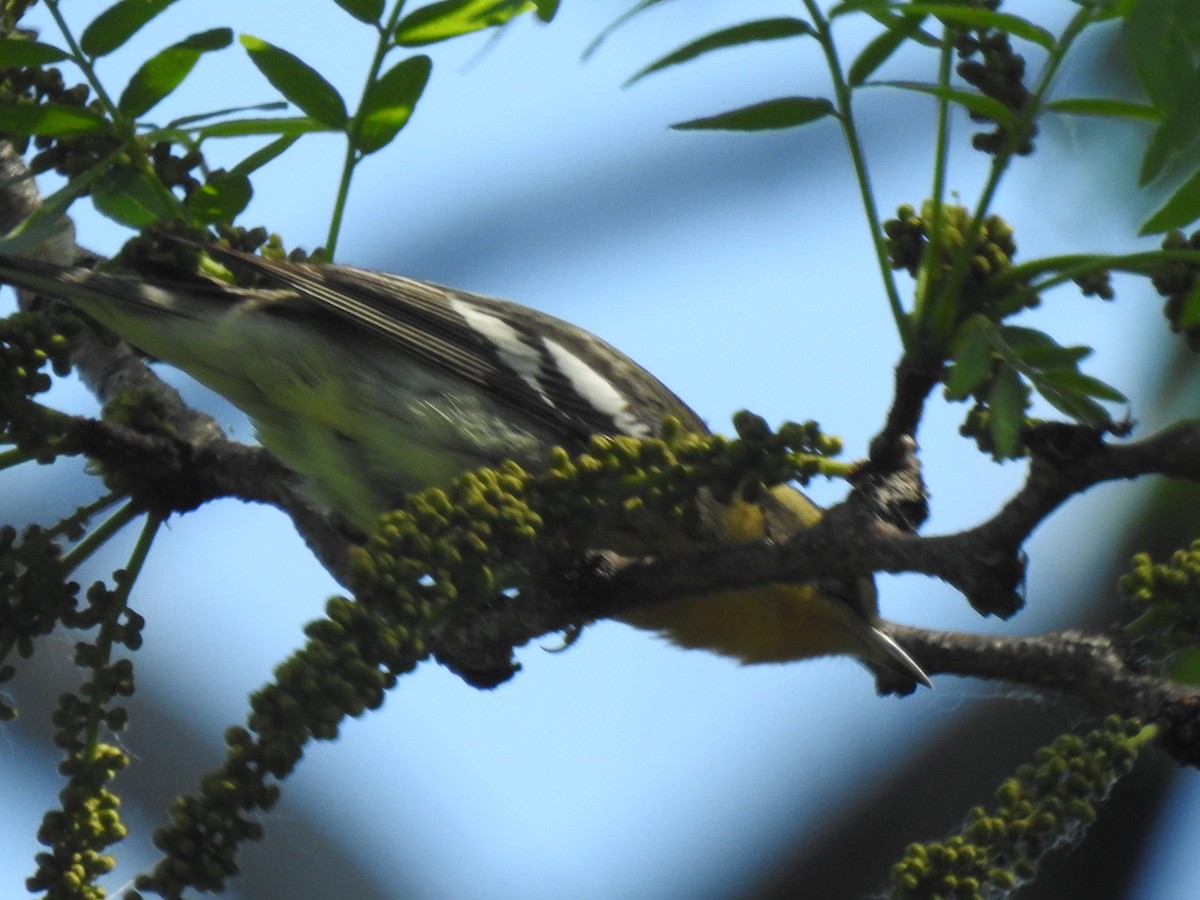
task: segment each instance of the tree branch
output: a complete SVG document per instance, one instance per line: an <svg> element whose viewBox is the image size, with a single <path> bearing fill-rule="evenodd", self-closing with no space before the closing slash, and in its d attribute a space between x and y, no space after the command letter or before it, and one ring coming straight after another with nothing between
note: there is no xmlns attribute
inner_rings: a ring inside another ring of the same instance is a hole
<svg viewBox="0 0 1200 900"><path fill-rule="evenodd" d="M917 657L929 674L947 674L1002 681L1082 702L1102 712L1115 712L1158 724L1164 730L1159 743L1181 764L1200 768L1200 691L1135 669L1120 645L1104 636L1087 636L1070 630L1031 637L1003 637L935 631L892 625L889 632Z"/></svg>

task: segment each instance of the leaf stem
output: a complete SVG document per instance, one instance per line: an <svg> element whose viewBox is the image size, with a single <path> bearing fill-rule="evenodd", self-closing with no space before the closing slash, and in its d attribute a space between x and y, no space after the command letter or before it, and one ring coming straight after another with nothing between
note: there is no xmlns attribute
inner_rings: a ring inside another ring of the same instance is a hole
<svg viewBox="0 0 1200 900"><path fill-rule="evenodd" d="M922 330L939 347L953 335L958 295L964 282L975 247L982 233L985 221L1001 179L1012 160L1018 146L1044 107L1044 101L1059 67L1074 41L1093 18L1095 11L1089 7L1083 7L1073 17L1051 51L1038 83L995 156L986 182L978 200L960 252L948 277L943 284L935 303L922 323Z"/></svg>
<svg viewBox="0 0 1200 900"><path fill-rule="evenodd" d="M116 580L116 588L111 607L100 626L95 645L97 658L105 668L110 664L113 646L116 641L116 631L121 613L127 608L129 595L146 560L158 529L163 520L158 514L149 514L124 570ZM95 761L99 743L98 738L100 725L104 717L104 707L112 695L106 690L96 689L91 692L84 741L83 757L90 762Z"/></svg>
<svg viewBox="0 0 1200 900"><path fill-rule="evenodd" d="M67 571L73 571L122 528L140 514L133 503L127 503L84 538L63 558Z"/></svg>
<svg viewBox="0 0 1200 900"><path fill-rule="evenodd" d="M915 293L913 319L919 323L924 320L929 300L929 292L934 284L942 240L943 220L942 210L944 204L946 173L948 164L950 99L945 92L949 87L953 48L950 28L943 28L943 36L939 55L938 86L944 91L937 97L937 116L933 181L931 189L931 218L929 236L918 275Z"/></svg>
<svg viewBox="0 0 1200 900"><path fill-rule="evenodd" d="M110 119L117 136L128 153L131 161L139 172L148 179L153 190L160 196L167 208L173 210L181 221L188 221L189 217L183 204L177 196L163 184L136 132L136 123L129 121L109 95L97 75L90 59L79 45L61 13L58 0L46 0L46 5L70 50L73 62L79 67Z"/></svg>
<svg viewBox="0 0 1200 900"><path fill-rule="evenodd" d="M359 146L362 123L363 110L370 93L377 80L385 57L392 44L392 38L404 5L403 0L398 0L393 7L385 24L377 27L379 32L375 53L367 74L356 112L348 124L346 151L325 245L326 259L333 260L347 203L350 185L356 165L364 158Z"/></svg>
<svg viewBox="0 0 1200 900"><path fill-rule="evenodd" d="M858 183L862 205L868 224L877 262L895 324L905 350L909 350L912 342L911 324L903 307L888 258L885 240L862 144L853 118L851 90L846 81L836 50L829 21L824 17L815 0L803 0L812 20L817 38L825 55L834 91L839 120Z"/></svg>

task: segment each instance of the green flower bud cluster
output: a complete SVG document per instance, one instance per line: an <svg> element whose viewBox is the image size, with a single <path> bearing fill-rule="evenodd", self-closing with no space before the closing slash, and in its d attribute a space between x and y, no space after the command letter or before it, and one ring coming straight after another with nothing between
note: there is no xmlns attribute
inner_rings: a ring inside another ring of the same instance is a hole
<svg viewBox="0 0 1200 900"><path fill-rule="evenodd" d="M1157 730L1133 720L1110 715L1101 726L1084 737L1064 734L1035 753L1035 763L1022 766L996 790L996 808L990 812L979 806L971 810L961 832L939 842L910 845L903 859L893 868L889 897L893 900L924 898L979 900L1009 896L1015 888L1033 878L1044 854L1065 844L1078 842L1096 815L1096 806L1107 797L1116 781L1131 770L1142 746L1155 737Z"/></svg>
<svg viewBox="0 0 1200 900"><path fill-rule="evenodd" d="M598 437L577 457L557 450L546 473L533 477L511 462L461 475L447 489L433 488L409 495L401 507L386 514L365 545L351 548L353 600L334 597L327 606L325 617L306 626L307 644L276 670L274 682L252 696L248 726L227 732L228 754L221 768L203 778L198 795L179 798L173 809L171 823L153 838L166 857L137 887L177 898L185 887L217 891L237 872L236 853L241 841L258 839L262 828L249 814L269 809L278 797L277 783L297 765L307 741L334 739L343 720L378 707L397 678L429 655L425 639L429 626L489 601L531 576L531 555L539 535L549 535L565 553L610 544L593 540L602 532L631 534L667 509L674 515L712 476L727 477L735 465L753 463L754 477L780 480L822 469L806 458L835 452L840 446L812 425L787 425L773 433L762 420L747 414L738 417L739 441L685 433L676 422L668 423L661 439ZM647 541L638 539L638 552L647 552ZM556 548L540 546L539 557Z"/></svg>
<svg viewBox="0 0 1200 900"><path fill-rule="evenodd" d="M1023 112L1032 95L1024 84L1025 58L1013 50L1008 35L1002 31L987 28L978 30L965 30L957 33L955 46L961 60L956 69L958 75L986 96L995 99L1010 111L1015 119ZM1010 137L1005 123L998 122L991 132L977 132L972 139L973 148L991 155L998 153ZM1027 132L1021 135L1014 149L1017 154L1027 155L1033 152L1033 138L1037 132L1036 124L1030 123ZM995 11L1000 5L1000 0L969 0L964 5ZM969 114L975 122L997 121L981 112L973 111Z"/></svg>
<svg viewBox="0 0 1200 900"><path fill-rule="evenodd" d="M179 225L149 228L129 240L113 259L113 269L144 273L165 270L173 280L185 278L201 269L201 246L212 239L208 232ZM272 259L302 263L320 260L320 250L310 255L299 249L286 251L279 236L262 227L248 228L217 223L213 226L220 245L231 249ZM232 273L240 287L276 287L252 275L248 270L240 269ZM230 271L226 269L215 272L206 269L205 275L216 275L233 281Z"/></svg>
<svg viewBox="0 0 1200 900"><path fill-rule="evenodd" d="M976 403L968 411L959 429L959 435L973 440L981 453L999 458L994 433L992 429L992 413L986 405ZM1015 458L1022 456L1027 452L1023 443L1018 449ZM1023 421L1026 426L1033 423L1027 418Z"/></svg>
<svg viewBox="0 0 1200 900"><path fill-rule="evenodd" d="M441 614L452 605L488 599L499 589L494 568L518 559L541 530L541 518L530 508L525 495L530 478L516 463L507 462L498 469L482 469L459 476L447 490L432 488L407 496L403 507L382 516L378 530L354 558L354 589L359 600L411 627L422 626L435 614Z"/></svg>
<svg viewBox="0 0 1200 900"><path fill-rule="evenodd" d="M60 546L50 533L35 525L28 526L20 536L12 526L0 526L0 684L12 680L17 671L7 660L14 649L21 658L32 656L35 638L48 634L76 609L79 584L67 580L69 572L63 560ZM15 717L15 710L0 697L0 722Z"/></svg>
<svg viewBox="0 0 1200 900"><path fill-rule="evenodd" d="M100 742L86 758L72 757L59 766L60 772L71 777L68 784L60 793L63 808L47 812L38 833L38 840L52 850L36 854L37 870L26 882L28 892L44 892L45 898L70 898L74 900L102 900L109 894L95 882L115 869L116 859L102 850L126 837L126 828L119 817L119 798L105 786L130 763L128 756L116 747Z"/></svg>
<svg viewBox="0 0 1200 900"><path fill-rule="evenodd" d="M725 470L725 483L729 485L736 473L741 472L740 484L752 491L760 487L768 487L794 480L806 485L816 475L834 476L845 473L844 466L831 462L830 457L840 454L843 448L840 438L822 433L817 422L784 422L774 432L762 416L743 410L733 414L733 424L739 439L735 442L715 441L721 452L717 459Z"/></svg>
<svg viewBox="0 0 1200 900"><path fill-rule="evenodd" d="M1122 596L1140 615L1127 628L1127 634L1154 648L1155 655L1165 655L1181 650L1200 647L1200 538L1185 549L1177 550L1166 563L1155 564L1148 554L1140 553L1133 557L1131 570L1119 580L1118 587Z"/></svg>
<svg viewBox="0 0 1200 900"><path fill-rule="evenodd" d="M734 417L739 439L685 432L676 420L667 419L659 438L593 437L587 452L573 458L561 450L554 455L549 471L531 486L531 502L548 523L548 533L567 536L572 547L603 547L632 555L669 553L688 549L678 543L682 533L703 540L705 523L700 506L709 499L726 505L737 497L753 503L762 488L794 479L806 484L815 474L844 475L846 468L827 459L842 449L839 439L822 434L815 423L786 423L774 432L761 417L742 411Z"/></svg>
<svg viewBox="0 0 1200 900"><path fill-rule="evenodd" d="M190 198L193 193L202 186L202 182L192 174L204 165L205 160L199 149L190 149L184 153L177 153L175 146L171 142L162 141L152 144L149 148L149 159L159 180L169 189L179 188L185 199Z"/></svg>
<svg viewBox="0 0 1200 900"><path fill-rule="evenodd" d="M53 460L52 445L59 432L57 426L62 418L32 401L32 397L49 390L52 381L46 367L62 377L70 369L70 336L78 326L78 320L69 314L49 315L30 311L16 313L0 321L0 442L16 444L22 451L35 455L41 463Z"/></svg>
<svg viewBox="0 0 1200 900"><path fill-rule="evenodd" d="M325 617L306 626L307 644L276 668L273 681L250 697L251 712L245 727L231 727L226 733L227 755L221 767L201 778L198 794L178 797L172 807L169 824L155 831L152 840L165 857L152 871L137 880L138 889L178 898L186 887L219 893L238 872L237 853L242 842L261 839L263 828L255 815L272 809L281 794L277 783L295 768L309 740L334 740L344 718L378 708L398 675L414 668L419 654L413 648L414 631L343 596L329 599Z"/></svg>
<svg viewBox="0 0 1200 900"><path fill-rule="evenodd" d="M29 891L45 891L47 897L102 898L107 895L95 882L116 867L114 858L104 850L125 837L126 829L119 816L119 799L107 787L130 762L124 751L96 739L101 726L113 732L123 731L128 721L127 709L111 701L132 695L134 687L132 662L127 658L111 660L112 649L119 645L135 651L141 644L142 617L124 605L132 576L121 570L113 574L118 589L112 591L99 581L87 592L88 604L76 613L62 615L66 627L85 629L99 626L94 642L76 643L74 662L91 675L77 694L63 694L52 720L56 728L54 742L66 755L58 770L69 780L60 793L61 809L47 811L37 837L49 850L36 855L37 871L26 881Z"/></svg>
<svg viewBox="0 0 1200 900"><path fill-rule="evenodd" d="M677 531L689 513L684 499L695 492L688 487L691 478L681 459L698 446L697 436L683 432L673 421L662 438L642 439L625 436L592 436L586 452L572 456L559 447L553 451L547 472L539 477L533 489L537 508L550 524L547 531L561 539L565 547L603 546L633 555L647 552L641 531Z"/></svg>
<svg viewBox="0 0 1200 900"><path fill-rule="evenodd" d="M1072 279L1081 290L1084 297L1096 296L1104 300L1112 300L1115 295L1111 281L1111 272L1106 269L1098 269L1076 277Z"/></svg>
<svg viewBox="0 0 1200 900"><path fill-rule="evenodd" d="M53 170L67 178L73 178L91 170L121 146L121 140L113 131L61 136L9 134L2 135L13 142L18 153L24 155L31 139L39 152L27 163L34 175ZM83 83L66 88L60 70L50 67L20 67L0 70L0 105L29 105L50 104L86 109L103 117L105 110L99 99L89 102L89 88ZM161 182L169 189L179 188L186 199L203 184L192 173L204 167L204 157L193 147L180 155L171 141L159 141L146 148L149 160ZM76 189L85 194L91 191L86 185L78 184ZM130 165L129 157L118 157L118 164Z"/></svg>
<svg viewBox="0 0 1200 900"><path fill-rule="evenodd" d="M1182 333L1190 349L1194 351L1200 350L1200 315L1197 311L1197 299L1195 295L1200 277L1200 263L1177 259L1170 259L1163 262L1151 277L1152 284L1158 293L1166 298L1164 313L1173 332ZM1165 235L1161 249L1168 251L1200 251L1200 231L1193 232L1190 236L1185 236L1182 231L1174 230Z"/></svg>
<svg viewBox="0 0 1200 900"><path fill-rule="evenodd" d="M1038 305L1037 295L1027 291L1024 283L1008 284L1000 294L990 288L991 281L1012 267L1017 248L1012 227L1001 216L991 215L984 219L977 244L970 251L969 267L962 287L961 320L977 312L996 318ZM889 257L893 269L906 269L915 278L923 264L933 227L934 204L928 200L923 203L919 216L910 204L899 206L896 218L883 222ZM966 237L972 226L972 216L964 206L942 205L939 232L939 256L933 281L926 289L929 296L935 296L940 285L955 267L957 261L966 250Z"/></svg>
<svg viewBox="0 0 1200 900"><path fill-rule="evenodd" d="M272 808L280 793L276 782L292 772L309 740L334 740L344 719L378 708L397 679L429 654L423 637L434 618L451 614L468 601L490 599L499 588L494 569L521 555L536 534L541 521L520 498L529 476L510 462L497 470L485 469L463 475L446 490L433 488L407 496L403 507L385 514L365 546L352 548L352 582L357 600L335 597L328 602L325 617L306 625L306 645L277 668L273 682L252 696L248 725L227 731L227 756L221 768L203 778L198 796L182 796L173 807L170 824L156 833L153 839L166 858L138 883L138 888L177 898L185 887L217 892L237 872L236 853L241 842L260 838L262 826L249 815Z"/></svg>
<svg viewBox="0 0 1200 900"><path fill-rule="evenodd" d="M31 139L39 152L28 161L28 168L36 175L52 170L68 178L84 173L113 152L121 143L111 134L94 133L57 137L42 135L34 136L4 133L2 137L11 141L19 154L24 155ZM67 88L58 68L22 67L0 69L0 105L36 105L49 103L83 109L102 115L104 106L97 100L88 101L89 89L83 83Z"/></svg>

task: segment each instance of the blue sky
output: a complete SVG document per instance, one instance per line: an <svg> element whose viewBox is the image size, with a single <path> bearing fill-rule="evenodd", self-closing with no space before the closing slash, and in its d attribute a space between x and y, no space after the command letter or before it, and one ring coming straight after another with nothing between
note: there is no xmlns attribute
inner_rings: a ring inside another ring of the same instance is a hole
<svg viewBox="0 0 1200 900"><path fill-rule="evenodd" d="M815 418L857 457L881 422L898 351L839 134L830 122L793 132L757 136L671 133L666 124L783 94L818 94L826 89L815 49L790 42L719 56L621 91L620 84L645 62L691 38L743 18L790 13L793 4L694 2L665 5L620 32L585 66L579 52L626 4L568 2L549 29L522 20L485 53L483 36L435 48L432 85L399 142L363 165L348 208L340 259L518 300L594 330L652 370L720 430L733 411L748 406L772 420ZM609 622L590 628L567 653L547 654L553 638L522 649L523 673L494 692L474 692L434 665L405 680L379 713L348 725L337 745L313 747L289 787L284 821L314 810L371 877L414 898L471 897L602 897L721 897L835 815L842 796L885 776L898 757L934 739L966 706L1004 695L1003 688L947 680L907 701L877 699L867 672L845 658L758 669L670 648L651 636ZM135 606L149 621L139 664L147 708L181 706L209 742L244 714L246 692L264 680L335 588L279 513L228 501L170 522L140 584ZM1098 132L1073 123L1048 127L1036 157L1020 164L997 201L1022 244L1045 254L1076 248L1082 221L1092 249L1124 249L1154 199L1094 188L1118 176L1091 164ZM1030 549L1029 609L1009 623L981 622L952 591L914 576L881 580L885 616L930 627L1029 633L1070 623L1070 605L1044 598L1087 597L1087 561L1063 549L1082 528L1101 546L1137 488L1094 490L1040 529ZM189 33L222 24L272 40L308 60L352 98L369 58L372 34L328 2L292 2L282 23L275 4L179 2L101 74L119 86L140 57ZM1146 292L1132 287L1126 303L1104 304L1067 293L1037 312L1033 325L1097 348L1095 373L1123 388L1146 424L1152 385L1137 383L1137 360L1162 327L1145 313ZM989 465L955 434L963 410L937 401L923 428L923 451L934 504L931 534L978 522L1020 481L1021 467ZM335 138L308 138L263 173L245 221L282 231L288 244L315 245L323 238L343 148ZM927 195L930 103L882 91L860 105L883 210ZM15 799L0 818L1 894L14 896L28 867L39 810L54 800L53 762L18 732L0 733L0 796ZM217 79L217 102L185 89L169 113L274 99L270 87L233 47L196 74ZM1164 836L1137 898L1154 900L1197 895L1200 882L1189 856ZM250 437L238 411L172 372L168 377L236 433ZM1195 835L1197 779L1187 772L1166 836ZM83 243L109 253L125 238L120 230L82 209L76 220ZM980 189L982 160L965 151L954 157L951 186L969 200ZM11 484L12 497L45 505L58 474L37 469ZM131 839L123 874L152 858L143 832ZM67 510L91 488L76 474L57 502ZM162 752L139 742L136 722L124 743L137 758ZM220 747L200 741L188 751L215 765ZM60 403L88 410L87 396L67 388ZM831 503L842 493L837 485L814 485L814 496ZM194 783L195 771L169 773L176 791ZM915 75L919 57L895 62L897 77ZM1064 90L1090 73L1068 66ZM119 546L92 577L121 564ZM72 676L66 659L49 667L55 678ZM1105 134L1116 150L1131 136ZM234 162L254 145L228 148Z"/></svg>

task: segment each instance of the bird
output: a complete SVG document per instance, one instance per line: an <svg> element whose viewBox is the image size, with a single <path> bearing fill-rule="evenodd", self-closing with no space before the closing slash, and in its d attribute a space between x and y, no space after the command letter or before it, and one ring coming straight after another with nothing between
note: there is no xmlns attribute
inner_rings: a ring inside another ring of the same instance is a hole
<svg viewBox="0 0 1200 900"><path fill-rule="evenodd" d="M685 431L709 434L704 421L656 377L604 340L561 319L519 304L388 273L333 263L309 264L214 248L211 259L252 272L256 286L242 288L214 278L111 273L0 253L0 283L63 301L148 355L183 370L248 414L261 445L302 478L307 493L365 534L407 492L447 484L463 471L511 459L532 470L546 465L551 447L582 450L593 435L653 437L669 416ZM746 664L779 663L841 653L856 658L903 693L932 684L921 666L889 635L880 616L872 577L798 584L774 583L670 599L617 616L680 647L708 650ZM820 521L824 511L795 486L786 483L764 489L754 501L735 500L711 514L706 539L716 545L785 538Z"/></svg>

